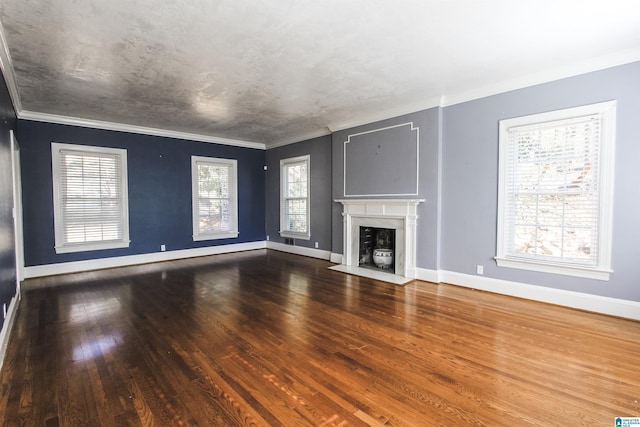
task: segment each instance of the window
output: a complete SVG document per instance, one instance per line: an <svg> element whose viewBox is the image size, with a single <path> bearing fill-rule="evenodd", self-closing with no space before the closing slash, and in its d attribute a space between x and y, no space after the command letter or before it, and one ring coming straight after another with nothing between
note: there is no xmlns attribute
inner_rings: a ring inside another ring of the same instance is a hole
<svg viewBox="0 0 640 427"><path fill-rule="evenodd" d="M238 236L237 205L237 160L192 156L192 191L193 213L193 241L229 238L234 238Z"/></svg>
<svg viewBox="0 0 640 427"><path fill-rule="evenodd" d="M497 253L496 259L499 266L518 268L604 280L609 280L610 265L615 125L615 101L500 121L500 162Z"/></svg>
<svg viewBox="0 0 640 427"><path fill-rule="evenodd" d="M281 170L281 228L280 233L281 237L295 238L307 240L310 238L310 200L309 196L310 190L310 180L309 176L310 166L310 156L304 156L280 160Z"/></svg>
<svg viewBox="0 0 640 427"><path fill-rule="evenodd" d="M56 253L63 253L129 247L127 180L127 152L123 149L97 147L56 143L52 143L52 161L54 204L55 246Z"/></svg>

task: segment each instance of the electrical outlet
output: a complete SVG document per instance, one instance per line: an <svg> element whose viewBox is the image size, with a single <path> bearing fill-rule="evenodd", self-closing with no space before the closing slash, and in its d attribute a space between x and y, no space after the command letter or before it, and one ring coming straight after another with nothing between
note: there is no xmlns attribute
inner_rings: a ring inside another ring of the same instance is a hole
<svg viewBox="0 0 640 427"><path fill-rule="evenodd" d="M483 265L477 265L476 271L478 275L483 275L484 269L483 270Z"/></svg>
<svg viewBox="0 0 640 427"><path fill-rule="evenodd" d="M267 241L271 240L270 239L269 235L267 235L266 238Z"/></svg>
<svg viewBox="0 0 640 427"><path fill-rule="evenodd" d="M166 251L166 246L167 245L163 244L160 246L160 250L162 251Z"/></svg>
<svg viewBox="0 0 640 427"><path fill-rule="evenodd" d="M318 242L315 242L315 248L317 249L319 246Z"/></svg>

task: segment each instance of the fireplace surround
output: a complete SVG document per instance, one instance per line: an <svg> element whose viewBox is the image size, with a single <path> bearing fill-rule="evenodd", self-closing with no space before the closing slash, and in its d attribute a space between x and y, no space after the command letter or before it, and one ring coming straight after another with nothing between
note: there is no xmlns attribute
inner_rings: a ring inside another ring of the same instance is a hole
<svg viewBox="0 0 640 427"><path fill-rule="evenodd" d="M425 199L335 199L343 205L343 249L342 264L330 268L352 274L360 275L403 285L416 277L416 236L417 206ZM360 227L386 228L395 230L395 274L388 271L373 271L369 269L359 267L360 257Z"/></svg>

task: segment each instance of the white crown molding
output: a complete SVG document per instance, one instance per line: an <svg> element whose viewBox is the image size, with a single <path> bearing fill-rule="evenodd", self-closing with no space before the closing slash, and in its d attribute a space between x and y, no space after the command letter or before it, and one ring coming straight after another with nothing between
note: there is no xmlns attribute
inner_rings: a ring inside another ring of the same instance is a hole
<svg viewBox="0 0 640 427"><path fill-rule="evenodd" d="M640 61L640 49L636 48L614 53L589 60L550 69L545 71L508 80L458 93L429 98L422 101L392 108L373 114L352 118L345 121L329 123L325 128L267 144L256 142L232 139L132 125L28 111L23 110L17 86L13 65L6 42L3 28L0 24L0 66L18 117L21 119L62 124L172 138L266 150L292 144L327 135L338 131L366 125L436 107L445 107L536 85L546 83L595 71Z"/></svg>
<svg viewBox="0 0 640 427"><path fill-rule="evenodd" d="M266 150L266 145L262 143L211 136L154 128L110 122L66 116L52 114L27 111L23 110L18 112L19 119L83 127L147 135L187 140L210 143L257 149Z"/></svg>
<svg viewBox="0 0 640 427"><path fill-rule="evenodd" d="M75 273L109 268L130 266L157 262L183 259L204 256L266 248L266 241L253 242L214 246L181 250L107 258L35 266L25 267L25 278L33 278L61 274Z"/></svg>
<svg viewBox="0 0 640 427"><path fill-rule="evenodd" d="M386 110L370 115L353 118L346 121L331 123L326 126L332 132L348 129L390 119L428 109L441 106L442 102L442 97L433 97L420 102L408 104Z"/></svg>
<svg viewBox="0 0 640 427"><path fill-rule="evenodd" d="M53 123L108 130L117 131L194 141L266 150L265 144L257 142L240 140L197 134L154 128L103 121L36 112L23 110L10 52L7 44L3 25L0 22L0 69L4 77L16 114L19 119Z"/></svg>
<svg viewBox="0 0 640 427"><path fill-rule="evenodd" d="M6 353L9 340L17 314L18 305L20 300L20 295L18 294L12 298L7 311L7 316L5 317L2 329L0 332L0 370L2 369Z"/></svg>
<svg viewBox="0 0 640 427"><path fill-rule="evenodd" d="M327 128L311 132L294 137L271 143L266 143L266 149L270 149L288 145L305 141L324 136L331 134L331 131Z"/></svg>
<svg viewBox="0 0 640 427"><path fill-rule="evenodd" d="M16 113L20 111L22 107L15 76L13 64L8 46L6 42L6 38L3 26L0 23L0 69L1 69Z"/></svg>
<svg viewBox="0 0 640 427"><path fill-rule="evenodd" d="M511 91L551 82L592 72L640 61L640 48L635 48L602 56L588 60L548 69L542 72L526 75L466 91L443 96L442 103L442 107L446 107L491 96Z"/></svg>
<svg viewBox="0 0 640 427"><path fill-rule="evenodd" d="M429 98L422 101L392 108L373 114L356 117L343 121L328 123L327 127L331 133L366 125L436 107L445 107L536 85L551 82L592 72L640 61L640 48L634 48L563 66L551 68L543 72L531 74L466 91ZM268 148L304 141L305 135L289 139L279 143L269 144Z"/></svg>
<svg viewBox="0 0 640 427"><path fill-rule="evenodd" d="M607 297L528 284L466 274L442 270L438 272L439 282L511 296L578 309L636 320L640 320L640 302Z"/></svg>
<svg viewBox="0 0 640 427"><path fill-rule="evenodd" d="M444 95L427 99L423 101L389 109L372 115L358 117L340 122L329 123L327 127L331 132L335 132L369 124L436 107L445 107L450 106L536 85L551 82L592 72L640 61L640 48L634 48L563 66L551 68L543 72L531 74L466 91Z"/></svg>
<svg viewBox="0 0 640 427"><path fill-rule="evenodd" d="M271 241L267 241L266 244L267 249L271 249L283 252L316 258L326 260L330 260L332 254L328 251L305 247L299 246L288 245L281 243Z"/></svg>

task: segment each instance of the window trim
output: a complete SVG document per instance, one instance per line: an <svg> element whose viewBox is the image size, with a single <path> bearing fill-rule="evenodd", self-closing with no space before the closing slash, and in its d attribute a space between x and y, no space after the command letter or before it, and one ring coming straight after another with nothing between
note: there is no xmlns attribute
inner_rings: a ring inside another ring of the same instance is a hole
<svg viewBox="0 0 640 427"><path fill-rule="evenodd" d="M310 188L311 174L310 155L306 155L283 159L280 160L280 229L279 233L281 237L305 240L310 240L311 236L311 205ZM284 171L287 166L294 163L299 163L302 162L306 162L307 170L307 213L306 218L307 232L298 232L286 230L285 211L285 186Z"/></svg>
<svg viewBox="0 0 640 427"><path fill-rule="evenodd" d="M505 267L607 281L612 273L611 260L613 213L613 200L616 122L616 100L542 113L502 120L499 123L499 166L497 240L496 262L499 267ZM597 114L601 117L601 128L599 178L598 250L596 266L592 267L571 265L541 260L533 260L510 256L506 253L505 240L507 220L505 212L507 205L506 201L508 133L509 128L568 119Z"/></svg>
<svg viewBox="0 0 640 427"><path fill-rule="evenodd" d="M127 154L127 149L93 146L51 142L52 156L52 174L53 188L55 252L58 254L130 247L129 225ZM62 201L62 189L60 161L60 154L62 150L76 151L89 154L95 153L100 154L118 155L120 160L121 180L123 234L122 239L99 242L79 243L64 243L64 219Z"/></svg>
<svg viewBox="0 0 640 427"><path fill-rule="evenodd" d="M237 160L191 155L192 162L191 175L192 187L192 233L193 241L200 241L222 239L237 238L239 234L238 225L238 185ZM197 177L198 177L197 169L198 163L205 163L211 165L220 165L231 166L231 199L233 210L233 214L231 219L232 227L231 231L217 231L200 233L198 230L198 223L199 221L197 199L199 198L198 183Z"/></svg>

